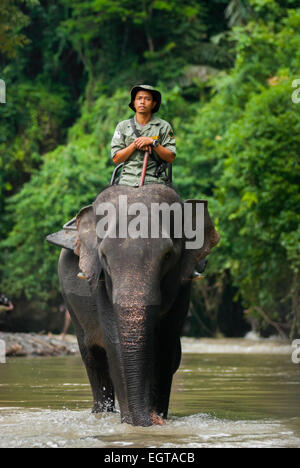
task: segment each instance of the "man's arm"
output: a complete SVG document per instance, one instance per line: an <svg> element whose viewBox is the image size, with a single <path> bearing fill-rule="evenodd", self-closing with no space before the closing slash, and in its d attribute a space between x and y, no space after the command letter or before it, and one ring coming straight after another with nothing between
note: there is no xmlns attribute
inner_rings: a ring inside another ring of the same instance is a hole
<svg viewBox="0 0 300 468"><path fill-rule="evenodd" d="M154 139L148 138L150 144L146 144L146 145L143 144L138 146L138 140L146 138L147 137L141 137L139 138L138 138L132 143L127 147L120 150L114 155L113 160L114 164L119 164L127 160L133 153L136 149L142 149L143 151L147 151L152 152L152 148L150 145L152 144L153 140Z"/></svg>
<svg viewBox="0 0 300 468"><path fill-rule="evenodd" d="M127 147L120 150L115 154L113 158L113 162L116 164L119 164L127 160L133 153L136 149L135 141Z"/></svg>
<svg viewBox="0 0 300 468"><path fill-rule="evenodd" d="M167 148L166 148L160 144L159 145L155 147L155 151L158 155L160 158L169 163L173 163L175 158L175 154L170 150Z"/></svg>

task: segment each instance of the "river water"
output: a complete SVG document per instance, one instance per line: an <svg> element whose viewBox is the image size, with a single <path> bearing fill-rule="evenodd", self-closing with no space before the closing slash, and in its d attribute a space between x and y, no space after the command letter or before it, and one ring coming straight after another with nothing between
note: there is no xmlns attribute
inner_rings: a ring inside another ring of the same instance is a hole
<svg viewBox="0 0 300 468"><path fill-rule="evenodd" d="M169 418L164 426L144 428L121 424L119 413L99 415L90 414L92 403L90 388L81 359L77 356L46 358L8 358L5 364L0 364L0 447L76 447L137 448L141 447L178 448L219 447L300 447L300 364L292 363L290 346L268 340L229 339L219 340L197 340L184 338L183 343L183 356L180 368L175 375L171 397Z"/></svg>

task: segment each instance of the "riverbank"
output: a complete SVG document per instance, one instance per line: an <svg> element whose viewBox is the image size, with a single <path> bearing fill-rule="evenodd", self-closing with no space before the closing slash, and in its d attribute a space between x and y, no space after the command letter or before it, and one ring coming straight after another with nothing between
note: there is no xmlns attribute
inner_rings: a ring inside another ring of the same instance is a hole
<svg viewBox="0 0 300 468"><path fill-rule="evenodd" d="M78 344L75 336L71 335L66 335L63 339L58 335L49 334L45 335L34 333L14 333L0 332L0 340L5 341L5 354L7 357L16 356L62 356L79 354Z"/></svg>
<svg viewBox="0 0 300 468"><path fill-rule="evenodd" d="M250 332L243 338L192 338L184 337L182 340L182 353L203 354L268 354L291 355L292 351L292 347L290 342L284 340L280 337L276 336L272 336L268 338L259 337L255 332Z"/></svg>
<svg viewBox="0 0 300 468"><path fill-rule="evenodd" d="M243 338L191 338L183 337L181 340L183 353L218 354L218 353L233 354L291 354L292 351L291 344L276 337L266 338L260 338L254 332L250 332ZM12 333L0 332L0 341L5 341L5 354L7 357L16 356L58 356L75 355L79 354L79 350L76 337L73 335L66 335L63 340L60 335L54 335L50 333L46 335L34 333Z"/></svg>

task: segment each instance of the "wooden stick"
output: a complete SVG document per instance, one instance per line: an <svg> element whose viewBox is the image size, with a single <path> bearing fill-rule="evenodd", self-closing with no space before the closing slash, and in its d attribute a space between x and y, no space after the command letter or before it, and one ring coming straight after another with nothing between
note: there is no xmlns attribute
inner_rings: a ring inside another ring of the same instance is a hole
<svg viewBox="0 0 300 468"><path fill-rule="evenodd" d="M149 153L150 152L146 151L144 157L142 172L139 184L139 188L140 187L144 185L144 183L146 172L147 167L148 163Z"/></svg>

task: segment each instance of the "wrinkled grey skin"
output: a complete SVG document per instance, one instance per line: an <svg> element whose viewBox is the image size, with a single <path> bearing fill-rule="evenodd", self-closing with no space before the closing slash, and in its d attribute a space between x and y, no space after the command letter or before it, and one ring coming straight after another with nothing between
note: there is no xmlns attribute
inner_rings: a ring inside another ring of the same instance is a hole
<svg viewBox="0 0 300 468"><path fill-rule="evenodd" d="M191 284L190 277L197 262L206 256L219 239L206 210L205 225L205 243L201 250L184 250L184 239L161 238L157 239L98 239L95 230L96 224L100 217L95 215L97 205L104 201L113 202L117 207L119 194L128 196L128 203L140 201L148 205L152 202L182 202L173 189L163 185L146 185L138 189L126 186L115 186L107 188L97 198L92 209L83 209L77 217L79 235L80 267L89 280L84 281L76 277L79 270L78 257L72 251L63 249L59 261L59 276L63 294L74 324L81 353L91 385L94 399L93 412L113 411L115 403L114 397L115 391L119 403L122 421L133 425L148 426L162 423L162 419L167 417L172 379L180 364L181 356L180 333L188 310Z"/></svg>

